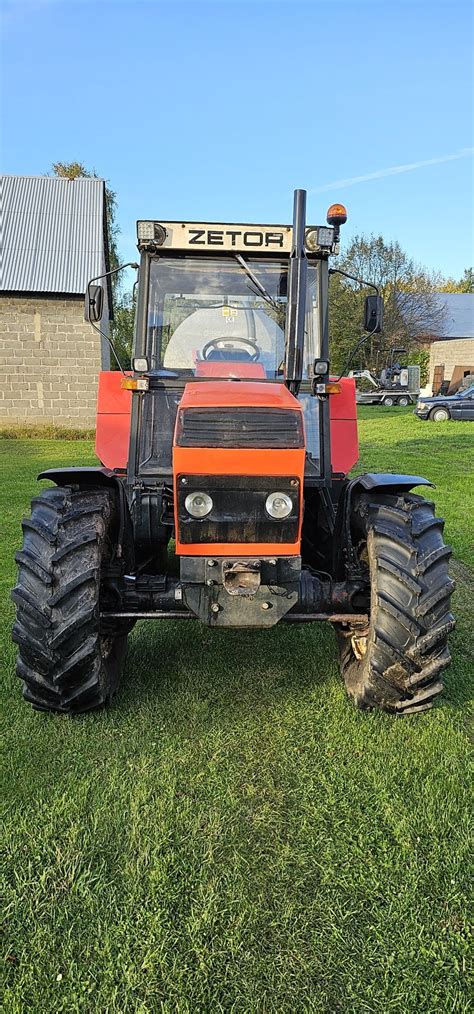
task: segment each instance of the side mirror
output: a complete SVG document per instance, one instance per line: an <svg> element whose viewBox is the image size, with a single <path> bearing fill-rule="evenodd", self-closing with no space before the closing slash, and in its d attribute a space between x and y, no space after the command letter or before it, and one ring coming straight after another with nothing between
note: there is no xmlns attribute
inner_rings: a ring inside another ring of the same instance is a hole
<svg viewBox="0 0 474 1014"><path fill-rule="evenodd" d="M383 296L375 295L366 296L365 302L364 325L364 330L369 333L380 333L383 328L384 306Z"/></svg>
<svg viewBox="0 0 474 1014"><path fill-rule="evenodd" d="M91 323L96 323L101 320L103 312L104 298L104 291L102 286L89 284L85 293L84 314L84 319Z"/></svg>

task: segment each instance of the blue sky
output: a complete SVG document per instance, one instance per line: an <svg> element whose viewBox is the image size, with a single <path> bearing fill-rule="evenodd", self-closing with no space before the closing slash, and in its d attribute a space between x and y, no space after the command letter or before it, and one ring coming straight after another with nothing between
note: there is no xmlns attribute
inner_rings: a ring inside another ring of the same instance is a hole
<svg viewBox="0 0 474 1014"><path fill-rule="evenodd" d="M36 175L49 171L52 162L78 160L109 179L119 201L120 251L126 260L135 257L135 220L141 218L276 222L291 221L292 191L297 186L309 189L308 218L322 223L329 202L345 202L349 217L342 236L346 243L354 233L381 232L387 239L398 239L405 250L428 268L458 277L473 260L472 7L466 2L355 0L211 2L100 0L2 0L2 168L4 172ZM431 164L351 184L347 180L422 162Z"/></svg>

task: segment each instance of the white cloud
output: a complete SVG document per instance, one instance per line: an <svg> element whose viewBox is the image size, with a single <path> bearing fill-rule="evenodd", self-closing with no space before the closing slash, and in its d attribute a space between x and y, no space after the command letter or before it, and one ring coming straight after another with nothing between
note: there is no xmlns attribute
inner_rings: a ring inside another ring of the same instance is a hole
<svg viewBox="0 0 474 1014"><path fill-rule="evenodd" d="M336 180L311 189L307 192L312 194L324 192L344 187L344 188L371 181L416 170L425 167L439 164L464 158L474 153L474 147L467 147L450 154L416 162L390 167L363 175L350 178Z"/></svg>

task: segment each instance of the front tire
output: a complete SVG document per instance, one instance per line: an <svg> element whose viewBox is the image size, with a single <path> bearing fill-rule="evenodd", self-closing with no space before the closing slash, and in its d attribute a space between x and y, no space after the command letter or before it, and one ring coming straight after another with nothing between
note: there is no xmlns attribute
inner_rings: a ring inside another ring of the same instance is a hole
<svg viewBox="0 0 474 1014"><path fill-rule="evenodd" d="M447 421L450 419L450 415L449 411L445 408L440 407L436 408L431 412L430 417L431 420L437 422Z"/></svg>
<svg viewBox="0 0 474 1014"><path fill-rule="evenodd" d="M398 400L398 405L402 407L406 407L410 404L409 398L405 396L401 396Z"/></svg>
<svg viewBox="0 0 474 1014"><path fill-rule="evenodd" d="M129 626L123 625L107 630L101 627L99 609L101 569L113 556L116 513L114 491L107 489L84 490L56 487L44 490L33 500L31 518L23 521L24 539L22 550L15 555L19 565L17 586L11 591L17 610L12 636L19 648L17 674L23 682L23 696L36 710L76 714L100 707L108 702L117 690L124 666Z"/></svg>
<svg viewBox="0 0 474 1014"><path fill-rule="evenodd" d="M395 402L393 397L392 396L388 396L383 399L382 404L383 406L388 407L393 407L393 406Z"/></svg>
<svg viewBox="0 0 474 1014"><path fill-rule="evenodd" d="M419 713L431 707L443 688L441 673L451 662L446 638L455 625L450 609L450 597L455 585L448 575L448 561L452 551L443 544L443 521L434 514L433 504L416 495L398 496L363 494L355 501L352 517L352 533L366 574L370 599L369 624L366 630L338 627L341 670L348 694L360 708L377 708L397 714Z"/></svg>

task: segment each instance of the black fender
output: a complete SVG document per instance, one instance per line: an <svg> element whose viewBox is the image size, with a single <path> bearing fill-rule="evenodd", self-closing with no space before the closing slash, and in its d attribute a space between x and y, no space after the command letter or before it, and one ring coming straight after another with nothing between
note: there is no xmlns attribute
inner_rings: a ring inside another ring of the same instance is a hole
<svg viewBox="0 0 474 1014"><path fill-rule="evenodd" d="M351 492L359 485L364 489L368 491L377 490L382 490L389 493L399 490L406 492L419 485L434 486L432 482L422 477L414 475L383 473L365 473L349 481L347 488L351 487Z"/></svg>
<svg viewBox="0 0 474 1014"><path fill-rule="evenodd" d="M75 467L52 469L45 470L38 475L38 480L43 479L49 479L59 485L77 485L81 486L100 485L122 485L121 479L121 475L104 466L91 466L87 467Z"/></svg>
<svg viewBox="0 0 474 1014"><path fill-rule="evenodd" d="M364 473L351 479L346 483L339 499L335 523L333 571L337 579L352 578L356 577L360 570L359 560L352 541L350 521L353 495L358 492L365 491L369 492L376 491L393 495L398 493L405 494L417 486L435 486L432 482L421 476L392 473Z"/></svg>
<svg viewBox="0 0 474 1014"><path fill-rule="evenodd" d="M119 526L117 537L116 557L124 559L127 569L132 569L134 565L134 544L132 523L124 484L125 473L118 473L104 466L56 468L45 470L38 475L38 480L48 479L61 486L98 487L107 486L116 490L119 510Z"/></svg>

